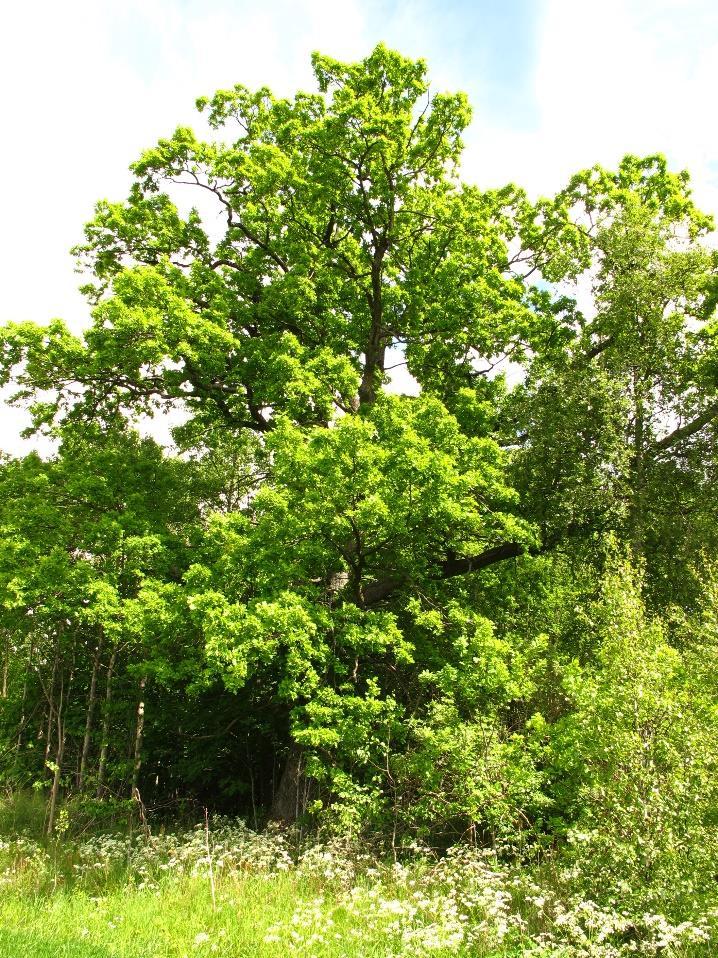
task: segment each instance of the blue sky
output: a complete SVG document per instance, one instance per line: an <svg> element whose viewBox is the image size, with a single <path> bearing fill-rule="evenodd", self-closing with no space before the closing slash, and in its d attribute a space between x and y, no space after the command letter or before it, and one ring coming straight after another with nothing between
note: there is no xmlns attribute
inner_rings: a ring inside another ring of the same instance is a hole
<svg viewBox="0 0 718 958"><path fill-rule="evenodd" d="M374 36L409 54L427 58L430 65L441 62L443 70L450 73L455 85L468 93L473 104L485 114L495 114L516 125L531 125L533 112L533 93L531 79L538 50L535 40L543 0L523 0L439 3L434 0L424 0L409 5L396 0L390 4L374 3L371 30ZM410 8L411 30L406 30L406 15L401 14Z"/></svg>
<svg viewBox="0 0 718 958"><path fill-rule="evenodd" d="M321 0L66 0L41 2L7 5L0 17L0 81L4 148L0 153L2 228L0 232L0 321L63 317L77 330L87 324L87 309L76 289L78 282L69 253L98 197L122 198L129 182L127 167L140 150L181 123L195 123L194 98L235 82L270 86L283 95L312 85L309 54L314 48L346 60L360 58L381 39L409 55L426 57L435 89L463 89L469 94L476 116L466 139L464 178L488 186L516 180L536 195L558 189L572 172L595 162L614 164L624 152L666 152L672 164L692 170L697 201L718 215L718 129L715 100L718 89L718 0ZM0 407L0 448L16 451L26 448L17 437L23 414Z"/></svg>

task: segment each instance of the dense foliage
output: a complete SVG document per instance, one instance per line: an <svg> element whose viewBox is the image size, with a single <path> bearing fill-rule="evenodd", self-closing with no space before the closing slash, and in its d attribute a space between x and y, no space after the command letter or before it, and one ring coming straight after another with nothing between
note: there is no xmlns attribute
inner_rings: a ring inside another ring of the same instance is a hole
<svg viewBox="0 0 718 958"><path fill-rule="evenodd" d="M623 158L615 172L596 167L579 173L554 197L532 201L516 186L485 192L459 179L462 134L471 114L463 95L431 93L425 67L380 46L358 65L313 57L319 92L286 100L238 86L197 102L210 121L206 140L184 127L140 156L126 202L99 202L78 254L85 269L93 324L79 337L61 323L8 325L0 330L0 378L58 443L55 455L0 462L0 782L47 792L47 830L57 828L59 807L98 817L126 807L176 810L187 801L247 816L257 826L270 819L389 841L395 848L419 836L440 849L462 838L529 856L558 854L598 901L622 896L644 909L668 908L679 918L711 889L718 864L718 657L717 517L718 258L709 241L713 221L693 205L687 173L672 173L661 156ZM140 414L181 410L171 453L133 431ZM416 395L396 394L389 372L403 366L417 383Z"/></svg>

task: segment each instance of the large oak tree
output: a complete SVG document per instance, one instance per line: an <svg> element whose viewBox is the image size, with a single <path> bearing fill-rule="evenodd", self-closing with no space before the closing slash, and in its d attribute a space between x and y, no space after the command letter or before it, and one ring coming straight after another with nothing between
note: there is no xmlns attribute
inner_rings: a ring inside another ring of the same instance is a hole
<svg viewBox="0 0 718 958"><path fill-rule="evenodd" d="M184 126L139 157L126 202L100 202L78 253L87 270L93 324L78 338L61 323L8 326L0 339L3 377L30 399L38 428L85 420L109 424L160 408L182 407L189 419L174 435L184 452L231 465L234 475L207 508L206 536L183 580L180 598L206 643L206 674L272 703L289 757L275 795L275 814L288 818L314 794L300 766L308 753L313 777L329 776L328 794L357 808L372 788L386 791L394 780L391 758L440 700L462 720L484 722L496 744L491 761L525 763L512 746L507 715L526 690L525 649L511 648L486 618L501 619L475 573L506 574L520 557L530 580L532 555L552 550L595 555L595 536L617 531L659 577L672 564L693 562L710 519L704 497L714 474L714 425L718 417L715 333L716 261L702 239L712 224L692 204L686 175L670 173L662 157L626 158L614 173L597 168L579 174L554 198L532 202L517 187L483 191L460 180L461 137L471 115L463 94L431 93L424 65L379 46L357 65L313 56L318 92L285 99L239 86L197 101L211 128L205 140ZM390 395L388 373L403 364L418 383L419 396ZM665 546L667 505L675 513L693 509L676 548ZM582 314L565 283L593 283L594 314ZM512 361L514 387L500 370Z"/></svg>

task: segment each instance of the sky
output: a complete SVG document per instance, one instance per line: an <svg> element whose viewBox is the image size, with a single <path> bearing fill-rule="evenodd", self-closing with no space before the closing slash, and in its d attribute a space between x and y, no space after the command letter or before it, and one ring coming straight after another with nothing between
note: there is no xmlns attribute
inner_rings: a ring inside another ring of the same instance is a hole
<svg viewBox="0 0 718 958"><path fill-rule="evenodd" d="M79 293L70 248L82 238L82 228L98 198L123 199L129 186L128 166L143 149L178 126L199 123L193 107L196 97L239 82L249 86L267 85L280 95L313 88L309 54L316 49L340 59L360 59L380 40L408 55L427 59L434 90L466 90L475 112L466 139L463 178L487 187L516 181L534 195L554 192L577 170L598 162L611 167L626 153L665 152L672 166L691 170L697 203L718 217L718 3L714 0L318 0L125 0L43 0L9 4L0 15L0 75L2 139L0 154L0 322L64 318L76 332L88 325L89 310ZM33 441L18 438L27 415L0 402L0 449L19 455L33 447Z"/></svg>

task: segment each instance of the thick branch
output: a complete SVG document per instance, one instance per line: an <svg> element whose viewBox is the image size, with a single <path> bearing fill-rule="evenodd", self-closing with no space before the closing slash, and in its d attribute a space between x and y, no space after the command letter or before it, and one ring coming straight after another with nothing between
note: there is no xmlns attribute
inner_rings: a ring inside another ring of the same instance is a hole
<svg viewBox="0 0 718 958"><path fill-rule="evenodd" d="M610 337L598 343L594 344L591 348L587 349L583 356L578 358L586 360L592 360L598 356L613 344L614 337Z"/></svg>
<svg viewBox="0 0 718 958"><path fill-rule="evenodd" d="M433 577L435 581L440 581L480 570L502 561L520 556L526 552L526 547L519 543L509 542L493 547L475 557L452 557L441 562L437 572ZM406 582L403 578L390 578L367 586L363 589L364 605L372 605L385 599Z"/></svg>
<svg viewBox="0 0 718 958"><path fill-rule="evenodd" d="M468 558L462 557L454 557L443 562L440 567L440 573L436 578L441 580L465 574L482 569L510 558L515 558L523 554L527 549L520 543L510 542L489 549L477 556Z"/></svg>
<svg viewBox="0 0 718 958"><path fill-rule="evenodd" d="M689 438L694 435L715 418L718 417L718 399L707 407L704 411L691 421L678 428L653 445L650 453L654 455L662 451L669 449L683 440Z"/></svg>

